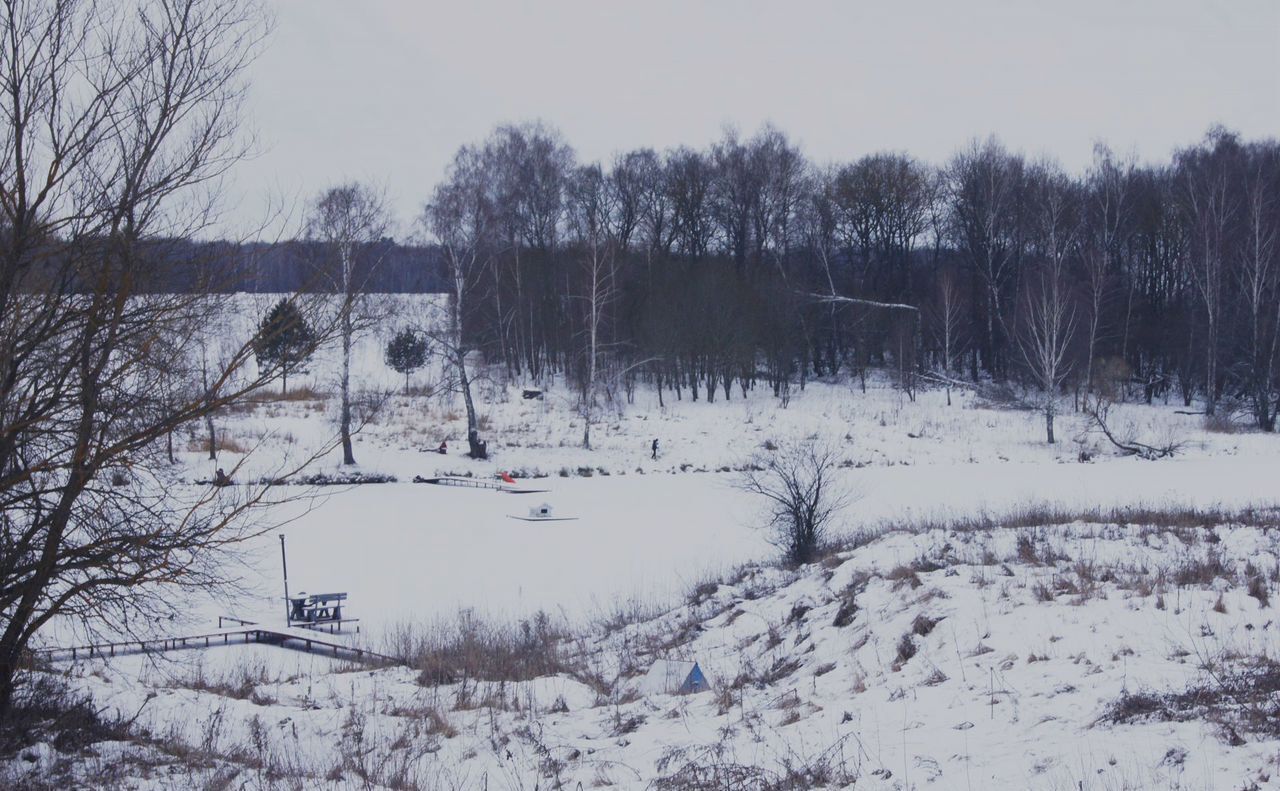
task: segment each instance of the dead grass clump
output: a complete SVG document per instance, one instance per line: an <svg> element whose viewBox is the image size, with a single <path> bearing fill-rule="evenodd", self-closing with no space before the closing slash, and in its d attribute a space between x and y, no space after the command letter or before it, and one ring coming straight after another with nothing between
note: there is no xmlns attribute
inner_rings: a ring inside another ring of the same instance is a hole
<svg viewBox="0 0 1280 791"><path fill-rule="evenodd" d="M699 606L704 603L716 594L720 586L719 582L715 580L709 580L696 584L686 599L686 603L690 606Z"/></svg>
<svg viewBox="0 0 1280 791"><path fill-rule="evenodd" d="M815 755L804 755L790 750L771 766L757 763L750 765L732 763L723 742L701 747L670 747L655 765L659 775L649 787L655 791L778 791L802 791L806 789L851 787L858 775L848 769L844 759L847 749L842 740Z"/></svg>
<svg viewBox="0 0 1280 791"><path fill-rule="evenodd" d="M851 624L859 609L855 601L857 591L853 586L849 586L841 595L839 602L839 606L833 620L833 625L837 628L843 628Z"/></svg>
<svg viewBox="0 0 1280 791"><path fill-rule="evenodd" d="M1041 582L1037 582L1032 589L1033 594L1038 602L1046 603L1054 601L1056 597L1056 593L1052 587Z"/></svg>
<svg viewBox="0 0 1280 791"><path fill-rule="evenodd" d="M263 390L256 393L250 400L254 403L262 404L282 402L324 401L330 398L331 394L309 385L296 385L283 393Z"/></svg>
<svg viewBox="0 0 1280 791"><path fill-rule="evenodd" d="M919 588L923 584L918 575L912 568L904 565L893 568L885 577L885 578L893 583L893 589L898 590L905 586L914 589Z"/></svg>
<svg viewBox="0 0 1280 791"><path fill-rule="evenodd" d="M258 687L270 683L272 679L265 662L239 662L220 676L215 677L207 675L203 664L197 665L193 675L175 681L174 686L238 700L250 700L259 705L270 705L276 701L268 695L258 692Z"/></svg>
<svg viewBox="0 0 1280 791"><path fill-rule="evenodd" d="M1234 572L1223 561L1220 553L1215 550L1211 550L1202 558L1196 558L1185 561L1175 572L1173 579L1174 583L1180 586L1189 586L1193 585L1208 586L1219 578L1230 580L1234 579Z"/></svg>
<svg viewBox="0 0 1280 791"><path fill-rule="evenodd" d="M950 678L941 670L936 667L923 682L923 686L936 686L946 682Z"/></svg>
<svg viewBox="0 0 1280 791"><path fill-rule="evenodd" d="M757 683L768 686L790 676L800 668L802 661L799 657L784 657L776 659L768 670L757 679Z"/></svg>
<svg viewBox="0 0 1280 791"><path fill-rule="evenodd" d="M940 621L942 619L934 619L920 613L913 621L912 626L912 633L923 637L929 635Z"/></svg>
<svg viewBox="0 0 1280 791"><path fill-rule="evenodd" d="M131 722L119 717L110 717L96 707L88 695L74 693L61 678L44 673L27 673L19 676L11 705L0 724L0 757L10 757L26 747L41 742L51 743L60 753L78 752L92 744L105 741L126 741L132 738Z"/></svg>
<svg viewBox="0 0 1280 791"><path fill-rule="evenodd" d="M615 710L613 719L611 732L612 736L617 737L633 733L637 730L645 723L646 719L644 715L637 713L628 714L624 716L619 710Z"/></svg>
<svg viewBox="0 0 1280 791"><path fill-rule="evenodd" d="M1034 564L1039 562L1039 558L1036 550L1035 540L1033 534L1028 531L1020 531L1017 536L1016 541L1016 552L1019 560L1025 563Z"/></svg>
<svg viewBox="0 0 1280 791"><path fill-rule="evenodd" d="M502 681L524 681L539 677L573 672L566 648L569 633L543 612L514 625L495 624L485 621L469 611L463 611L453 622L443 622L427 627L404 627L392 632L386 652L404 658L408 665L419 670L419 683L428 686L459 683L469 680Z"/></svg>
<svg viewBox="0 0 1280 791"><path fill-rule="evenodd" d="M1206 682L1191 685L1181 692L1158 692L1147 690L1124 694L1110 705L1098 722L1121 724L1146 721L1204 721L1215 722L1232 732L1237 728L1269 738L1280 736L1280 664L1268 658L1256 657L1234 663L1234 672L1216 675Z"/></svg>
<svg viewBox="0 0 1280 791"><path fill-rule="evenodd" d="M1270 597L1269 586L1263 572L1250 562L1246 564L1245 573L1247 580L1247 591L1248 595L1258 600L1261 607L1267 607L1270 603Z"/></svg>
<svg viewBox="0 0 1280 791"><path fill-rule="evenodd" d="M917 654L918 648L910 632L903 634L896 646L897 650L895 659L895 663L899 666L905 665L912 658Z"/></svg>

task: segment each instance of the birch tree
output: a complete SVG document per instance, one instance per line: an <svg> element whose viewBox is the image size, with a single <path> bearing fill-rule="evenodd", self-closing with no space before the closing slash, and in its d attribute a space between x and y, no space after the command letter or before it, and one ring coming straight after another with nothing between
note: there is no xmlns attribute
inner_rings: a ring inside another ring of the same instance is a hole
<svg viewBox="0 0 1280 791"><path fill-rule="evenodd" d="M439 244L443 253L448 287L446 314L442 328L429 321L436 348L440 350L453 373L454 389L462 397L466 413L469 453L474 459L487 457L487 447L480 439L478 418L472 390L472 376L467 357L473 350L466 326L471 315L479 306L477 290L493 253L493 234L496 229L494 202L486 175L484 153L473 147L465 146L457 152L451 164L445 181L438 185L420 220L421 225Z"/></svg>
<svg viewBox="0 0 1280 791"><path fill-rule="evenodd" d="M580 287L574 297L581 304L582 318L579 334L583 342L583 360L580 378L578 412L584 423L582 448L591 449L590 431L599 407L602 354L605 343L603 336L608 311L615 297L615 256L618 244L610 226L613 212L614 197L599 166L587 166L579 169L571 180L568 192L568 219L581 255Z"/></svg>
<svg viewBox="0 0 1280 791"><path fill-rule="evenodd" d="M377 261L372 259L374 246L386 236L390 221L382 196L369 185L349 183L328 189L318 197L312 207L307 226L309 238L320 242L325 260L321 267L338 298L337 306L341 345L341 365L339 377L340 403L339 424L344 465L355 465L352 438L351 377L351 351L356 328L360 294L371 271L376 267ZM367 260L357 261L363 252ZM358 272L358 263L364 264Z"/></svg>
<svg viewBox="0 0 1280 791"><path fill-rule="evenodd" d="M1059 393L1071 370L1071 362L1068 356L1075 328L1075 311L1060 272L1051 267L1046 267L1035 281L1025 289L1023 301L1023 320L1018 340L1023 361L1042 395L1041 410L1045 418L1046 440L1049 445L1055 443L1055 422Z"/></svg>
<svg viewBox="0 0 1280 791"><path fill-rule="evenodd" d="M1264 431L1275 432L1280 385L1277 381L1277 357L1280 353L1280 146L1274 143L1255 147L1244 178L1243 193L1243 221L1244 237L1238 270L1239 288L1245 307L1249 359L1247 388L1256 424Z"/></svg>

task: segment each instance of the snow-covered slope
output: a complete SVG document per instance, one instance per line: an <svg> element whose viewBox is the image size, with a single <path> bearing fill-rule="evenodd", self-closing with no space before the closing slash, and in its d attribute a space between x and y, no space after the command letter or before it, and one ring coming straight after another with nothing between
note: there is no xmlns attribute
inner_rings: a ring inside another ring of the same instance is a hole
<svg viewBox="0 0 1280 791"><path fill-rule="evenodd" d="M330 672L324 666L280 667L262 656L203 656L199 665L90 664L79 667L72 682L104 705L136 718L139 726L204 756L181 769L194 781L235 775L230 786L267 787L264 777L303 776L302 787L535 788L790 788L855 786L862 788L1208 789L1266 787L1278 773L1280 688L1274 685L1280 645L1274 602L1280 570L1280 534L1275 513L1248 513L1236 524L1201 514L1134 514L1069 521L1049 513L1008 526L967 524L887 533L798 570L747 566L728 581L700 586L682 607L609 630L600 625L558 645L559 673L524 681L433 678L405 668ZM657 658L697 659L713 686L707 694L638 696L635 681ZM129 774L142 787L167 787L173 776L140 759L169 763L154 747L101 747L101 757L124 749L136 756ZM53 752L44 745L8 769L53 770ZM119 760L100 757L75 764L82 777Z"/></svg>

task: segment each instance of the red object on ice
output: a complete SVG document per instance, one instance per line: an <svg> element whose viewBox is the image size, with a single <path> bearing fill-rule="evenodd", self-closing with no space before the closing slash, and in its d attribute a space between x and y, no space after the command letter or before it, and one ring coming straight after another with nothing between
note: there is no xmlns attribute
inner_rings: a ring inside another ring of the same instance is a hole
<svg viewBox="0 0 1280 791"><path fill-rule="evenodd" d="M511 484L515 484L516 480L507 472L501 472L500 475L501 479L506 483Z"/></svg>

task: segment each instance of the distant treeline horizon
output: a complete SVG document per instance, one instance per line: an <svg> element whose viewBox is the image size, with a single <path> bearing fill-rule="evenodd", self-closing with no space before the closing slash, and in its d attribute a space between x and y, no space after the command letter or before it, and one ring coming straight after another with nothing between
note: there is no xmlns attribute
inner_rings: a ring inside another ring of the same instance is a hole
<svg viewBox="0 0 1280 791"><path fill-rule="evenodd" d="M1176 391L1185 404L1202 397L1210 414L1222 398L1253 412L1259 426L1274 428L1280 363L1280 147L1275 139L1246 140L1218 126L1162 164L1140 164L1098 144L1092 166L1075 176L1053 162L1010 151L994 137L972 140L941 166L899 152L873 153L845 163L816 165L779 129L766 125L748 139L731 130L709 148L633 149L605 163L582 163L558 131L540 123L500 126L487 139L461 148L414 228L426 244L402 245L386 238L357 246L355 283L361 292L450 293L461 312L462 342L517 378L561 375L607 397L640 378L695 397L766 381L781 395L791 382L879 365L955 378L1021 381L1042 388L1118 386L1150 399ZM189 255L222 259L221 291L335 290L315 274L332 265L334 251L316 240L272 244L190 243Z"/></svg>

